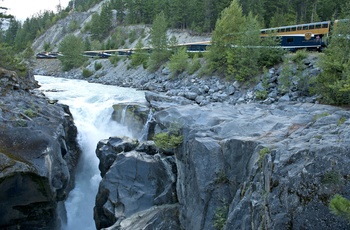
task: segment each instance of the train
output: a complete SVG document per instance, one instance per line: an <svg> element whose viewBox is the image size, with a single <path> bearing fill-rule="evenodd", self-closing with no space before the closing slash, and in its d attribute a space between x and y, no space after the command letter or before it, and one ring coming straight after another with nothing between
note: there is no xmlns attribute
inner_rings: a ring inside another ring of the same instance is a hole
<svg viewBox="0 0 350 230"><path fill-rule="evenodd" d="M324 22L319 22L286 26L264 29L260 30L260 35L263 39L268 36L275 36L280 38L280 47L291 51L295 51L299 49L303 49L312 50L322 51L327 45L327 41L332 25L331 21L322 21Z"/></svg>
<svg viewBox="0 0 350 230"><path fill-rule="evenodd" d="M336 26L339 21L349 21L346 19L344 20L326 21L303 24L262 29L260 31L260 37L263 39L269 36L273 36L279 38L280 44L274 48L281 48L292 51L296 51L299 49L303 49L321 51L327 47L327 41L332 28ZM132 48L128 49L98 50L94 51L86 51L82 54L87 57L96 58L108 58L114 55L124 56L133 54L136 50ZM207 47L211 45L211 41L201 41L197 42L179 44L170 48L186 47L187 52L207 52ZM50 52L52 53L41 52L37 54L38 60L42 58L47 59L56 58L63 54ZM141 49L149 53L152 49L148 47Z"/></svg>

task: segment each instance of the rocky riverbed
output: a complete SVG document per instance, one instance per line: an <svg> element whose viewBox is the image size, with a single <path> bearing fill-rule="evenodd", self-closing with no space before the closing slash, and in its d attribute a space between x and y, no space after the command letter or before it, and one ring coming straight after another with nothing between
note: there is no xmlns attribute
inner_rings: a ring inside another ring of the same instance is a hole
<svg viewBox="0 0 350 230"><path fill-rule="evenodd" d="M316 96L309 95L303 80L313 78L321 71L317 66L317 57L311 56L302 61L302 74L296 77L299 67L291 65L294 74L287 88L282 88L283 72L282 67L272 68L258 78L258 81L243 85L236 82L227 82L215 76L204 78L199 77L195 74L191 76L181 75L175 78L170 77L169 71L165 68L156 73L149 73L141 68L129 70L127 62L120 62L117 67L111 66L108 60L94 60L101 63L104 67L87 80L89 81L147 90L146 97L149 105L115 105L112 118L118 120L122 111L127 111L128 119L124 120L129 127L138 127L136 132L140 132L144 124L148 121L148 135L150 139L156 133L169 132L176 126L183 138L182 144L171 151L164 151L156 147L152 141L144 142L117 137L107 137L98 144L96 152L100 160L100 168L103 178L97 195L94 218L98 229L169 229L224 229L346 229L350 227L347 221L331 213L328 206L332 197L337 193L349 198L349 151L350 147L349 136L350 114L348 109L319 104ZM59 74L58 76L70 78L82 78L81 69ZM41 67L36 73L46 74L45 69ZM93 68L93 61L87 68Z"/></svg>

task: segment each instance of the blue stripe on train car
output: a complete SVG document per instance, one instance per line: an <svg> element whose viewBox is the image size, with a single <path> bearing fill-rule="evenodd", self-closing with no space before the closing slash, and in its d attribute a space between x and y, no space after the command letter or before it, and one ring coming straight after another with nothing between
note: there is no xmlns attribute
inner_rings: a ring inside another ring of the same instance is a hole
<svg viewBox="0 0 350 230"><path fill-rule="evenodd" d="M281 36L281 46L286 49L290 49L292 51L305 48L311 50L319 50L323 49L326 45L324 41L323 40L321 35L313 35L308 38L304 35L283 35L285 36Z"/></svg>

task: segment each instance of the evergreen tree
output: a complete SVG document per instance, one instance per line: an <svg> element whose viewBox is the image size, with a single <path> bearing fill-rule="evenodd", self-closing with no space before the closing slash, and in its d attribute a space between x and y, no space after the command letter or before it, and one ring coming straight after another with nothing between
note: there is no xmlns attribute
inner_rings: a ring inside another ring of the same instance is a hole
<svg viewBox="0 0 350 230"><path fill-rule="evenodd" d="M177 51L177 52L171 56L169 62L168 61L168 66L171 72L172 72L172 76L175 76L183 72L187 69L188 65L188 60L189 56L188 56L186 48L182 48L178 50Z"/></svg>
<svg viewBox="0 0 350 230"><path fill-rule="evenodd" d="M244 27L240 27L240 31L235 40L226 51L227 55L226 55L228 79L232 79L233 76L235 80L241 81L245 81L252 77L256 75L259 71L258 61L260 57L260 29L259 24L255 17L250 13L245 20Z"/></svg>
<svg viewBox="0 0 350 230"><path fill-rule="evenodd" d="M70 70L70 69L79 67L83 64L86 59L85 57L81 55L83 53L84 49L84 44L81 38L77 37L73 35L67 35L60 44L59 48L59 52L60 52L64 55L59 57L60 62L61 61L63 68L63 70Z"/></svg>
<svg viewBox="0 0 350 230"><path fill-rule="evenodd" d="M224 9L220 17L216 23L216 27L212 34L212 44L210 48L208 48L209 51L206 56L208 70L211 72L216 72L220 75L226 75L228 67L227 56L230 49L237 45L237 43L240 39L241 33L245 24L245 19L243 15L242 9L239 4L237 0L233 0L230 6Z"/></svg>
<svg viewBox="0 0 350 230"><path fill-rule="evenodd" d="M168 44L167 27L167 21L165 16L163 12L160 12L156 17L152 25L152 27L150 31L150 44L152 47L152 52L149 59L148 68L150 71L154 71L158 69L164 62L166 62L169 56L169 52L167 48Z"/></svg>
<svg viewBox="0 0 350 230"><path fill-rule="evenodd" d="M144 69L145 68L147 63L148 57L148 53L141 49L145 46L140 38L137 43L134 50L133 54L131 56L131 65L134 69L135 68L140 65L143 65Z"/></svg>
<svg viewBox="0 0 350 230"><path fill-rule="evenodd" d="M325 51L325 55L321 58L321 67L323 70L319 76L317 77L313 91L314 92L322 96L324 101L328 103L340 105L345 104L350 104L350 41L349 37L350 31L350 19L347 19L336 22L334 30L329 45Z"/></svg>

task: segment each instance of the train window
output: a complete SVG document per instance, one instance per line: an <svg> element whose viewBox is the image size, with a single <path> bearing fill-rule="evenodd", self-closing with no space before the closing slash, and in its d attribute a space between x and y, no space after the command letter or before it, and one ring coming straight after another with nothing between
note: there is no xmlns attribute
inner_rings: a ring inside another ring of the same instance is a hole
<svg viewBox="0 0 350 230"><path fill-rule="evenodd" d="M315 28L317 29L321 28L321 24L316 24Z"/></svg>
<svg viewBox="0 0 350 230"><path fill-rule="evenodd" d="M302 28L303 27L299 26L298 25L297 30L302 30Z"/></svg>
<svg viewBox="0 0 350 230"><path fill-rule="evenodd" d="M304 25L303 28L303 30L308 30L308 26L306 25Z"/></svg>
<svg viewBox="0 0 350 230"><path fill-rule="evenodd" d="M310 24L309 29L314 29L315 26L313 25L311 25Z"/></svg>
<svg viewBox="0 0 350 230"><path fill-rule="evenodd" d="M290 29L292 28L286 28L286 32L290 32Z"/></svg>
<svg viewBox="0 0 350 230"><path fill-rule="evenodd" d="M328 28L328 23L324 23L323 25L322 23L322 28Z"/></svg>
<svg viewBox="0 0 350 230"><path fill-rule="evenodd" d="M297 28L295 27L293 27L292 26L291 31L296 31Z"/></svg>
<svg viewBox="0 0 350 230"><path fill-rule="evenodd" d="M280 31L281 32L285 32L285 28L281 28Z"/></svg>
<svg viewBox="0 0 350 230"><path fill-rule="evenodd" d="M266 31L264 30L261 31L262 34L266 34Z"/></svg>

